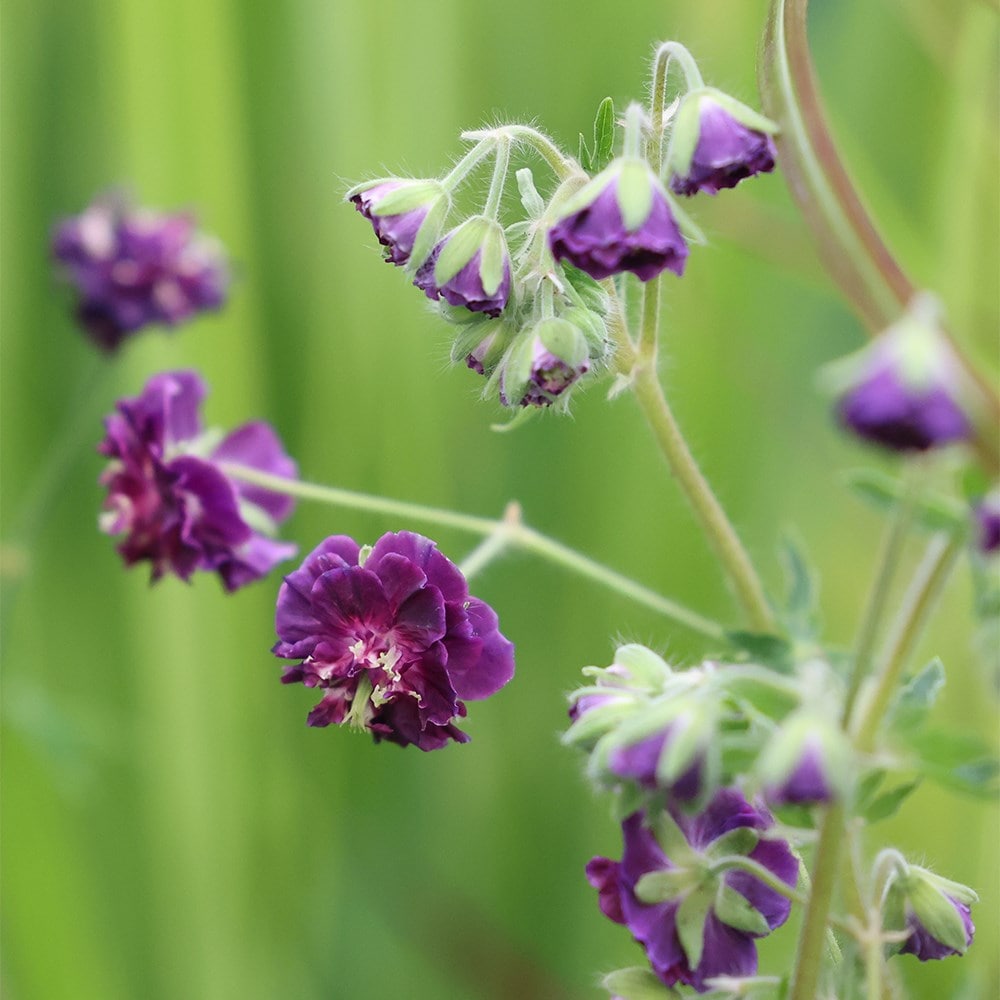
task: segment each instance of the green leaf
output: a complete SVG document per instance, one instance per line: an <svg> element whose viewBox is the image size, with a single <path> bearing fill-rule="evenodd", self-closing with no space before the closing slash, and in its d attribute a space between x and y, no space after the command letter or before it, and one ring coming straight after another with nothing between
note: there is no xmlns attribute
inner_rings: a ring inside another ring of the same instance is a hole
<svg viewBox="0 0 1000 1000"><path fill-rule="evenodd" d="M625 1000L671 1000L676 997L676 993L667 987L650 969L643 967L632 967L612 972L603 978L602 986L612 994Z"/></svg>
<svg viewBox="0 0 1000 1000"><path fill-rule="evenodd" d="M783 618L792 632L800 638L813 638L816 633L816 595L815 576L806 559L800 544L787 533L781 540L779 557L785 572L787 588Z"/></svg>
<svg viewBox="0 0 1000 1000"><path fill-rule="evenodd" d="M748 899L724 881L719 882L714 905L714 913L722 922L735 929L759 936L768 935L770 927L764 915L750 903Z"/></svg>
<svg viewBox="0 0 1000 1000"><path fill-rule="evenodd" d="M945 682L945 671L940 658L934 658L899 691L890 715L892 724L899 728L911 729L921 724L926 718Z"/></svg>
<svg viewBox="0 0 1000 1000"><path fill-rule="evenodd" d="M890 817L895 814L906 799L920 785L920 778L894 787L874 798L865 808L862 813L863 818L871 824Z"/></svg>
<svg viewBox="0 0 1000 1000"><path fill-rule="evenodd" d="M755 662L773 669L785 675L792 672L794 665L792 653L793 649L792 644L781 636L765 633L760 633L738 630L726 631L726 638L733 645L744 652Z"/></svg>
<svg viewBox="0 0 1000 1000"><path fill-rule="evenodd" d="M610 162L613 156L616 125L614 103L612 97L606 97L599 106L594 123L594 138L593 171L603 170Z"/></svg>
<svg viewBox="0 0 1000 1000"><path fill-rule="evenodd" d="M946 531L950 533L965 533L968 529L969 520L965 507L950 498L940 495L923 495L914 502L913 522L920 527L931 532ZM892 510L901 502L905 494L905 487L901 482L882 472L869 469L850 470L846 475L847 485L860 497L881 510Z"/></svg>
<svg viewBox="0 0 1000 1000"><path fill-rule="evenodd" d="M942 729L930 730L921 728L905 734L907 743L917 756L920 770L928 777L948 787L980 797L995 797L1000 789L1000 765L991 747L978 737Z"/></svg>
<svg viewBox="0 0 1000 1000"><path fill-rule="evenodd" d="M706 886L691 893L684 899L676 913L676 927L679 940L687 958L689 966L693 969L700 963L704 945L704 927L707 915L712 907L714 894L711 888Z"/></svg>
<svg viewBox="0 0 1000 1000"><path fill-rule="evenodd" d="M579 143L578 160L585 172L589 174L595 173L594 162L593 156L588 146L584 136L581 132L579 135Z"/></svg>

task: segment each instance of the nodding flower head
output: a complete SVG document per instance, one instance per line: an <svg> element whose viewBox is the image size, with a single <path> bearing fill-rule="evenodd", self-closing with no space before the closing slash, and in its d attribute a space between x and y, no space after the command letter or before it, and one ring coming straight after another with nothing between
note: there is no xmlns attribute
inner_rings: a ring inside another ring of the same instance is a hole
<svg viewBox="0 0 1000 1000"><path fill-rule="evenodd" d="M67 280L76 288L76 317L88 335L100 348L113 353L130 335L150 324L178 325L202 311L219 308L224 303L229 279L223 251L217 242L197 232L194 217L187 213L165 214L130 207L121 197L110 196L98 199L80 215L63 220L54 231L51 251Z"/></svg>
<svg viewBox="0 0 1000 1000"><path fill-rule="evenodd" d="M668 269L679 275L683 275L688 249L665 190L646 162L638 159L623 158L616 161L570 198L548 233L549 246L556 261L566 261L597 280L628 271L646 282Z"/></svg>
<svg viewBox="0 0 1000 1000"><path fill-rule="evenodd" d="M370 221L378 241L384 247L386 262L401 266L409 261L419 232L432 212L447 206L448 197L439 181L401 178L390 178L368 182L351 190L347 196L361 214Z"/></svg>
<svg viewBox="0 0 1000 1000"><path fill-rule="evenodd" d="M195 372L181 371L153 376L138 397L117 402L116 411L105 420L106 435L98 450L111 460L99 481L109 489L100 523L105 533L125 536L118 549L127 566L144 560L151 563L153 581L170 572L186 580L198 569L217 572L229 592L267 574L277 563L295 555L296 546L273 540L274 528L292 512L292 498L243 482L226 472L226 462L290 479L297 471L271 427L262 421L245 424L218 441L202 431L199 409L206 386Z"/></svg>
<svg viewBox="0 0 1000 1000"><path fill-rule="evenodd" d="M373 546L363 548L346 535L329 537L307 557L300 568L286 577L277 597L276 628L279 639L273 650L276 656L297 662L286 667L282 681L319 688L324 694L307 719L312 726L346 723L371 733L377 743L383 740L430 750L469 739L455 724L467 714L464 700L480 700L498 691L514 674L513 646L498 630L497 616L487 604L469 595L465 578L429 539L412 532L384 534Z"/></svg>

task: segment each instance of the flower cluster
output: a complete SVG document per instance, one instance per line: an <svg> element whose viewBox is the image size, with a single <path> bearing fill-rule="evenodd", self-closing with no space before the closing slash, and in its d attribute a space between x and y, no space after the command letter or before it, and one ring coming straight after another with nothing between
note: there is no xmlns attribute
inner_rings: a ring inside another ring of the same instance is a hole
<svg viewBox="0 0 1000 1000"><path fill-rule="evenodd" d="M362 547L347 536L332 536L319 545L296 571L286 577L279 592L275 624L279 639L273 650L277 657L300 661L284 669L283 682L321 688L324 696L307 717L311 726L345 723L370 732L375 739L432 750L469 738L455 723L466 714L464 700L480 700L496 692L514 676L513 646L498 630L497 616L489 606L470 595L463 574L425 537L409 532L384 534L372 547Z"/></svg>
<svg viewBox="0 0 1000 1000"><path fill-rule="evenodd" d="M95 344L112 353L131 334L150 324L177 325L201 311L220 308L225 299L229 276L220 244L196 231L195 219L190 214L162 214L130 207L119 196L98 199L80 215L60 222L52 238L52 254L77 292L76 317Z"/></svg>
<svg viewBox="0 0 1000 1000"><path fill-rule="evenodd" d="M125 536L118 549L127 565L149 560L154 581L170 571L186 581L196 570L216 571L229 592L267 574L277 563L295 555L296 546L272 539L273 530L292 512L293 502L289 497L243 482L227 472L226 463L287 478L296 476L296 465L285 453L274 431L264 422L247 423L221 439L203 431L199 408L206 391L200 376L190 371L179 371L151 377L138 397L120 400L105 422L106 436L97 449L111 460L99 480L109 490L99 525L108 534Z"/></svg>

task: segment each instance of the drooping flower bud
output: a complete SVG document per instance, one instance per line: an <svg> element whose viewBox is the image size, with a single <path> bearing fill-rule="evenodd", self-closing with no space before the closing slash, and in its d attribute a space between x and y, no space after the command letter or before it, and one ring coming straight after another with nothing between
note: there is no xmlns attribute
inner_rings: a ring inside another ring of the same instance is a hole
<svg viewBox="0 0 1000 1000"><path fill-rule="evenodd" d="M500 397L504 405L534 406L547 407L579 380L591 367L587 339L579 328L564 317L545 319L523 333L505 359L500 381Z"/></svg>
<svg viewBox="0 0 1000 1000"><path fill-rule="evenodd" d="M557 261L565 260L597 280L628 271L647 282L668 268L679 276L683 274L688 248L665 190L646 162L636 158L623 157L615 161L568 200L548 234L550 250Z"/></svg>
<svg viewBox="0 0 1000 1000"><path fill-rule="evenodd" d="M370 221L377 238L384 248L386 262L396 265L404 265L409 261L419 232L430 216L432 223L448 206L448 197L441 183L436 180L391 178L367 182L350 190L347 197L362 215Z"/></svg>
<svg viewBox="0 0 1000 1000"><path fill-rule="evenodd" d="M810 711L796 712L786 720L760 754L756 770L763 784L767 801L773 806L789 804L808 805L827 803L844 795L851 771L851 749L843 731L820 714Z"/></svg>
<svg viewBox="0 0 1000 1000"><path fill-rule="evenodd" d="M890 878L883 901L884 926L889 930L906 930L910 933L898 947L900 953L914 954L922 961L964 954L973 941L975 928L971 918L970 905L978 900L977 894L968 887L939 876L922 867L907 864L898 858L896 869Z"/></svg>
<svg viewBox="0 0 1000 1000"><path fill-rule="evenodd" d="M831 370L830 380L839 385L838 416L843 425L861 437L887 448L902 452L923 451L967 438L970 433L969 421L962 407L961 370L950 347L937 325L937 306L928 296L918 296L903 317L858 353L837 363Z"/></svg>
<svg viewBox="0 0 1000 1000"><path fill-rule="evenodd" d="M112 353L132 334L150 324L178 325L200 312L219 308L225 300L229 277L220 243L197 232L195 220L190 214L162 214L129 206L120 195L99 198L80 215L61 221L52 238L52 254L78 293L76 317L92 340L101 348Z"/></svg>
<svg viewBox="0 0 1000 1000"><path fill-rule="evenodd" d="M434 301L443 298L450 306L463 307L472 312L497 317L507 304L511 288L511 264L503 229L496 221L476 215L442 238L416 272L413 283Z"/></svg>
<svg viewBox="0 0 1000 1000"><path fill-rule="evenodd" d="M670 174L670 187L673 192L687 196L702 192L714 195L721 189L734 187L743 179L774 169L775 151L771 136L778 128L763 116L730 97L715 90L705 88L688 92L681 101L675 121L667 163Z"/></svg>

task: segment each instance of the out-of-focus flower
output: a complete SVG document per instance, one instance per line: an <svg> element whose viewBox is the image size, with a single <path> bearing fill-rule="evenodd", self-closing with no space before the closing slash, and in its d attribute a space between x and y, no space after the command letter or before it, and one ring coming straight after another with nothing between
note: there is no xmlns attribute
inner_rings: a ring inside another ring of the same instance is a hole
<svg viewBox="0 0 1000 1000"><path fill-rule="evenodd" d="M197 570L216 571L230 592L267 574L277 563L295 555L296 547L270 538L276 526L291 513L294 500L227 475L223 462L287 478L295 477L297 470L270 426L262 422L247 423L220 440L203 433L199 408L206 391L200 376L189 370L156 375L148 381L139 397L118 401L115 412L105 420L106 436L97 449L111 460L99 480L109 490L100 523L103 532L125 536L118 549L127 565L149 560L154 581L169 571L186 580Z"/></svg>
<svg viewBox="0 0 1000 1000"><path fill-rule="evenodd" d="M921 961L945 958L954 955L962 955L972 943L975 930L971 917L970 905L978 900L978 896L968 887L944 878L918 866L901 863L888 883L883 903L884 922L887 929L910 931L898 948L899 953L913 954Z"/></svg>
<svg viewBox="0 0 1000 1000"><path fill-rule="evenodd" d="M805 710L794 713L784 721L759 756L755 770L763 784L766 799L772 807L789 804L810 805L827 803L844 795L853 772L851 748L843 730L819 711Z"/></svg>
<svg viewBox="0 0 1000 1000"><path fill-rule="evenodd" d="M994 490L974 504L973 511L977 527L976 544L978 551L985 555L991 555L1000 551L1000 491Z"/></svg>
<svg viewBox="0 0 1000 1000"><path fill-rule="evenodd" d="M450 305L494 317L498 317L506 305L511 291L511 264L503 229L497 222L476 215L442 238L416 272L413 283L435 301L442 298Z"/></svg>
<svg viewBox="0 0 1000 1000"><path fill-rule="evenodd" d="M785 897L747 872L718 865L725 858L742 855L761 865L791 887L796 883L799 865L785 841L762 838L773 821L767 812L753 807L734 789L719 789L703 812L689 817L671 809L647 826L643 812L634 813L622 823L624 847L621 863L595 857L587 866L587 878L598 890L601 909L612 920L624 924L643 947L656 975L669 987L681 982L705 993L713 976L752 976L757 967L756 941L787 920L791 904Z"/></svg>
<svg viewBox="0 0 1000 1000"><path fill-rule="evenodd" d="M773 170L775 161L775 149L770 133L776 130L775 126L762 116L725 95L707 89L690 93L682 100L677 116L667 165L671 171L670 187L675 193L688 196L701 192L715 195L722 188L732 188L745 178Z"/></svg>
<svg viewBox="0 0 1000 1000"><path fill-rule="evenodd" d="M465 578L429 539L412 532L384 534L372 547L362 548L348 536L330 536L308 556L300 568L286 577L278 596L275 627L280 639L272 651L281 658L301 661L285 668L282 682L321 688L324 696L307 717L311 726L345 723L370 732L374 738L431 750L469 739L455 724L467 711L463 700L480 700L498 691L514 674L513 646L498 630L497 616L487 604L469 595Z"/></svg>
<svg viewBox="0 0 1000 1000"><path fill-rule="evenodd" d="M556 261L565 260L597 280L628 271L646 282L668 269L682 276L689 249L676 220L667 193L644 160L621 158L613 163L568 200L548 234L549 245Z"/></svg>
<svg viewBox="0 0 1000 1000"><path fill-rule="evenodd" d="M895 451L923 451L967 438L970 433L970 424L961 404L961 371L949 345L938 329L936 304L928 296L918 296L903 317L858 353L837 363L832 369L832 379L839 384L838 414L842 423L860 437Z"/></svg>
<svg viewBox="0 0 1000 1000"><path fill-rule="evenodd" d="M201 311L219 308L224 303L229 279L221 244L196 232L196 222L190 214L163 214L129 207L120 197L99 198L79 216L66 219L57 226L52 239L52 254L77 293L76 317L93 341L104 350L114 352L129 335L150 324L178 325Z"/></svg>
<svg viewBox="0 0 1000 1000"><path fill-rule="evenodd" d="M420 229L432 211L448 204L447 196L439 181L402 178L391 178L368 182L351 190L347 196L361 214L370 221L376 236L384 248L386 262L396 265L403 265L409 261Z"/></svg>

